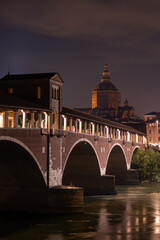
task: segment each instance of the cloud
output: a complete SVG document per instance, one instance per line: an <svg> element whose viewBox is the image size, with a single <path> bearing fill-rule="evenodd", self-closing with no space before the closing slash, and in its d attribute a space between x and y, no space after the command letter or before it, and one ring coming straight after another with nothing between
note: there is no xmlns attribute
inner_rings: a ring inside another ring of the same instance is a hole
<svg viewBox="0 0 160 240"><path fill-rule="evenodd" d="M6 0L0 3L0 17L1 21L28 29L35 32L48 35L65 38L73 38L93 40L107 41L111 40L116 43L127 43L132 44L137 41L142 40L153 34L159 30L160 14L159 16L160 4L159 0L136 0L132 1L124 0L81 0L33 0L35 1L29 0Z"/></svg>

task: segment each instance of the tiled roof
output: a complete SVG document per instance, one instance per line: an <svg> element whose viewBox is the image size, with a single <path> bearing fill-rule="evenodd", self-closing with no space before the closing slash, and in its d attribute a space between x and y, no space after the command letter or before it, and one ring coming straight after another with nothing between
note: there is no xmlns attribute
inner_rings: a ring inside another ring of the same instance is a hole
<svg viewBox="0 0 160 240"><path fill-rule="evenodd" d="M9 108L9 107L18 108L37 109L41 109L46 110L46 108L45 108L40 105L29 101L12 95L11 94L7 94L3 92L0 92L0 107Z"/></svg>
<svg viewBox="0 0 160 240"><path fill-rule="evenodd" d="M160 113L156 112L152 111L152 112L144 114L145 115L156 115Z"/></svg>

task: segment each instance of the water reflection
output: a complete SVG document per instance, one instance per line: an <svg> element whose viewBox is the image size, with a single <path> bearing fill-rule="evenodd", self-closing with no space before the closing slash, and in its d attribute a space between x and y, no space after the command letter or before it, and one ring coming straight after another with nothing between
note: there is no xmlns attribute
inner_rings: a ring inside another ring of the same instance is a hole
<svg viewBox="0 0 160 240"><path fill-rule="evenodd" d="M148 185L133 187L118 187L118 195L112 196L95 196L86 198L85 210L85 214L56 216L41 218L43 217L35 218L31 217L27 219L16 219L4 222L4 215L1 219L1 227L5 226L4 232L0 231L2 236L0 240L54 240L75 240L79 239L88 240L92 239L97 240L134 240L138 239L143 240L151 239L156 240L160 239L160 184L156 184L152 185ZM16 225L11 227L12 222Z"/></svg>
<svg viewBox="0 0 160 240"><path fill-rule="evenodd" d="M107 235L111 239L124 239L128 240L133 239L160 239L160 200L159 191L157 193L152 193L156 191L156 187L159 189L159 185L149 186L135 188L135 191L133 192L134 188L126 188L122 189L127 191L123 193L120 191L118 196L107 201L105 206L100 210L99 215L99 225L97 233L102 232ZM101 219L103 219L103 224L101 223ZM103 216L105 212L105 217Z"/></svg>

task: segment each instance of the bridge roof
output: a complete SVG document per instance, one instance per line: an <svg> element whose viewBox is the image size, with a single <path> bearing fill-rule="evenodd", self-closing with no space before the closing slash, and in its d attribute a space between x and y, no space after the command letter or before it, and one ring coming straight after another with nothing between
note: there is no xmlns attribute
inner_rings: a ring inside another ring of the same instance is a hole
<svg viewBox="0 0 160 240"><path fill-rule="evenodd" d="M66 114L64 115L74 117L90 121L92 122L92 121L99 124L106 125L108 126L117 128L123 130L128 131L139 134L140 135L145 135L145 134L136 129L135 129L131 127L114 121L107 119L106 119L89 114L73 109L65 107L63 107L62 110L62 114Z"/></svg>
<svg viewBox="0 0 160 240"><path fill-rule="evenodd" d="M7 80L26 80L41 79L48 79L48 80L57 75L59 76L62 83L63 83L63 81L58 73L54 72L50 72L52 73L41 73L25 74L12 74L14 75L8 74L4 76L4 77L0 79L0 81Z"/></svg>

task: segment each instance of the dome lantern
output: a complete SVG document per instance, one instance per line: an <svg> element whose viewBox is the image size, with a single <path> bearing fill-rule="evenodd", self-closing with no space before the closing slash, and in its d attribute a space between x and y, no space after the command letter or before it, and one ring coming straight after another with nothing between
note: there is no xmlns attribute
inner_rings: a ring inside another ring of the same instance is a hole
<svg viewBox="0 0 160 240"><path fill-rule="evenodd" d="M105 63L104 68L103 75L101 81L102 82L111 82L112 81L110 75L110 73L108 69L108 65L106 64Z"/></svg>

